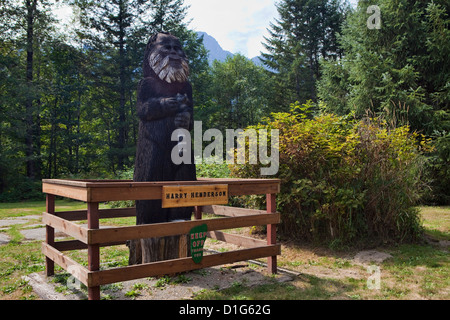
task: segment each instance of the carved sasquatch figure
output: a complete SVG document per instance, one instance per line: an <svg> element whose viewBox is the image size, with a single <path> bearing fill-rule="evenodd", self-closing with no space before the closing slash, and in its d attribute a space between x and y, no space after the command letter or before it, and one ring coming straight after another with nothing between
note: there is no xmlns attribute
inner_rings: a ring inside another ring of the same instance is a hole
<svg viewBox="0 0 450 320"><path fill-rule="evenodd" d="M138 89L137 114L139 118L139 134L136 157L134 181L138 182L159 181L196 181L194 160L189 164L175 165L171 158L172 151L178 143L172 140L172 133L179 128L193 130L193 112L192 87L188 81L189 69L187 59L180 42L176 37L166 33L158 33L149 40L145 54L143 66L144 77L141 81ZM183 208L161 209L161 200L136 201L137 219L137 224L149 224L191 219L193 208ZM156 257L144 259L146 262L160 260ZM192 143L188 140L188 146Z"/></svg>

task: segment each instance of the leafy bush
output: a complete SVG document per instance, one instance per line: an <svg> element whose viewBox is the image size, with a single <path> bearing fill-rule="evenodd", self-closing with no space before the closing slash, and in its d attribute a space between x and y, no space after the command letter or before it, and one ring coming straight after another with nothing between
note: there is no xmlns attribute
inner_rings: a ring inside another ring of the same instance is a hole
<svg viewBox="0 0 450 320"><path fill-rule="evenodd" d="M272 119L265 119L266 124L250 127L254 129L280 129L280 169L275 178L282 179L281 192L277 198L278 211L283 215L279 230L282 235L321 242L325 241L334 246L341 246L366 241L404 241L417 239L422 234L418 213L414 207L421 194L423 158L419 150L426 147L426 143L417 144L419 136L410 132L408 126L389 130L381 120L375 119L356 120L351 116L340 117L330 114L324 114L311 119L307 119L308 108L292 105L290 113L280 113L272 114ZM233 174L241 178L259 177L259 165L235 165L232 170ZM265 199L261 198L260 206Z"/></svg>
<svg viewBox="0 0 450 320"><path fill-rule="evenodd" d="M109 206L112 208L131 208L135 206L135 201L133 200L123 200L121 201L112 201L108 202ZM133 166L132 168L125 168L123 171L119 171L113 179L124 180L133 180L134 170Z"/></svg>
<svg viewBox="0 0 450 320"><path fill-rule="evenodd" d="M230 170L228 166L225 162L219 164L218 158L211 158L209 159L203 159L201 163L196 163L196 173L198 178L226 178L230 177Z"/></svg>

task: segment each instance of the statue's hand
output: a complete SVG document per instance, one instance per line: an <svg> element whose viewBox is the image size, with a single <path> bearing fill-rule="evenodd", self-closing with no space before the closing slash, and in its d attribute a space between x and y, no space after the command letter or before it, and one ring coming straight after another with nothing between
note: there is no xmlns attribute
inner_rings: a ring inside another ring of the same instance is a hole
<svg viewBox="0 0 450 320"><path fill-rule="evenodd" d="M173 97L169 98L165 98L161 99L161 104L165 110L169 113L175 113L179 110L180 104L176 97Z"/></svg>
<svg viewBox="0 0 450 320"><path fill-rule="evenodd" d="M191 116L189 112L181 112L183 113L178 113L175 118L175 124L176 128L179 128L189 130L190 124Z"/></svg>

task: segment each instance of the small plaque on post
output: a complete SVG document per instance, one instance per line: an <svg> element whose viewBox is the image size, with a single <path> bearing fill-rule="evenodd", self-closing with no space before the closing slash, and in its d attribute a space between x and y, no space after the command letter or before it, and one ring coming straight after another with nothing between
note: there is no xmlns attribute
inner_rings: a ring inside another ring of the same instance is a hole
<svg viewBox="0 0 450 320"><path fill-rule="evenodd" d="M193 228L190 232L191 255L193 260L197 264L201 263L203 258L203 251L205 243L207 236L207 225L205 224L206 225L201 225Z"/></svg>

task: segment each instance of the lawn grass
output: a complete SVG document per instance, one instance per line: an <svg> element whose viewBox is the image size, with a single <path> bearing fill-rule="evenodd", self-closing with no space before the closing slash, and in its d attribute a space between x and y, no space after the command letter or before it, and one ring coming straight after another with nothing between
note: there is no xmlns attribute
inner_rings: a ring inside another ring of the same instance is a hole
<svg viewBox="0 0 450 320"><path fill-rule="evenodd" d="M450 299L448 246L450 225L450 207L420 207L427 236L423 243L381 247L375 249L390 254L391 258L377 265L380 269L381 285L379 289L369 289L368 285L371 275L367 267L356 263L353 258L357 250L336 251L326 248L289 242L282 243L282 254L279 258L279 267L298 272L292 281L284 283L272 282L268 274L269 283L255 287L249 287L244 283L235 282L228 290L204 290L196 295L193 299L202 300L216 299L225 300L256 299L285 300L372 299L376 300L395 299ZM19 230L40 222L32 218L29 223L2 228L0 232L8 234L11 240L9 244L0 246L0 300L38 299L32 289L21 277L32 273L44 271L45 259L41 252L41 241L25 241ZM33 215L40 215L45 209L45 202L40 201L9 204L0 204L0 219L15 218ZM127 265L128 251L126 245L101 249L102 267L107 268L123 266ZM56 200L57 210L79 210L87 208L84 203L66 200ZM135 224L135 218L101 220L103 225L115 225L123 226ZM60 287L61 293L69 290L63 285L69 275L56 266L57 276L54 280L61 283ZM87 255L85 250L70 252L71 257L84 265L87 260Z"/></svg>
<svg viewBox="0 0 450 320"><path fill-rule="evenodd" d="M42 214L45 210L45 201L27 201L29 202L9 203L0 203L0 219L25 216L30 215L38 215ZM81 210L86 209L86 204L81 202L68 200L58 200L56 203L56 210L61 211L77 210Z"/></svg>
<svg viewBox="0 0 450 320"><path fill-rule="evenodd" d="M346 251L333 251L326 248L320 248L299 244L284 244L282 250L282 255L279 259L278 266L301 273L292 282L284 283L275 283L253 288L249 288L243 285L235 285L228 289L219 291L206 290L197 295L194 299L203 300L313 300L343 299L360 300L366 299L377 300L450 299L450 283L448 245L444 242L449 240L450 219L450 207L420 207L426 235L423 244L403 244L396 246L388 246L376 249L389 254L393 257L378 265L380 272L380 289L369 288L371 274L366 266L356 264L351 258L356 253L352 250Z"/></svg>
<svg viewBox="0 0 450 320"><path fill-rule="evenodd" d="M450 207L435 207L423 206L425 207L420 207L420 209L423 221L423 224L427 231L427 234L432 235L433 238L437 240L445 240L450 241Z"/></svg>

